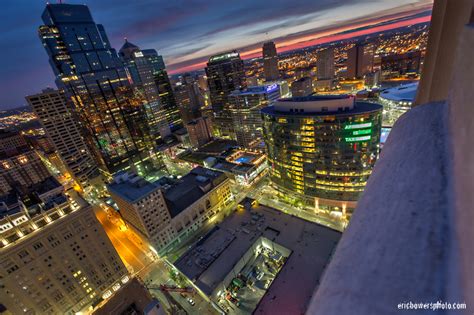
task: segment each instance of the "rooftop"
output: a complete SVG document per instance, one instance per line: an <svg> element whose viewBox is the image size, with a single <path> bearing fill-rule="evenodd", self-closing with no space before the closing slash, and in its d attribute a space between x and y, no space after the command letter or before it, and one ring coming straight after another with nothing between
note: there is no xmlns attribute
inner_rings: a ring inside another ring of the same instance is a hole
<svg viewBox="0 0 474 315"><path fill-rule="evenodd" d="M282 268L257 306L253 314L302 314L306 309L311 298L312 292L316 288L335 247L341 236L340 232L304 220L265 206L250 207L250 199L244 199L245 209L236 211L202 238L180 257L175 266L198 286L204 293L211 295L218 287L248 250L258 241L265 238L289 250L289 256Z"/></svg>
<svg viewBox="0 0 474 315"><path fill-rule="evenodd" d="M212 56L209 59L209 63L216 63L229 60L234 58L238 58L240 59L239 53L235 51L230 51L232 52L227 52L220 54Z"/></svg>
<svg viewBox="0 0 474 315"><path fill-rule="evenodd" d="M174 217L205 195L214 188L228 178L224 173L201 167L196 167L187 174L178 180L179 181L165 183L161 182L164 196L170 212L171 216Z"/></svg>
<svg viewBox="0 0 474 315"><path fill-rule="evenodd" d="M283 111L279 109L276 105L268 106L262 109L261 112L265 114L276 116L290 116L327 116L334 115L339 116L352 115L366 113L380 111L382 110L382 106L378 104L363 102L355 102L352 108L348 109L343 109L332 111L312 111L310 106L302 108L297 108L302 106L295 107L300 111ZM300 110L303 109L303 111Z"/></svg>
<svg viewBox="0 0 474 315"><path fill-rule="evenodd" d="M418 87L418 82L414 82L416 83L404 84L406 85L401 85L397 87L387 89L381 92L380 95L381 98L394 101L398 101L413 102L416 96L417 91Z"/></svg>
<svg viewBox="0 0 474 315"><path fill-rule="evenodd" d="M43 181L23 189L13 189L7 194L0 197L0 218L22 212L26 207L31 217L42 211L46 211L55 207L66 203L67 199L65 195L63 186L52 176L50 176ZM21 202L22 206L18 203Z"/></svg>
<svg viewBox="0 0 474 315"><path fill-rule="evenodd" d="M278 91L278 84L274 83L274 84L263 85L255 86L251 86L244 89L232 91L231 96L242 96L247 95L264 94L276 91Z"/></svg>
<svg viewBox="0 0 474 315"><path fill-rule="evenodd" d="M106 186L110 192L120 196L123 199L130 203L135 203L141 199L147 196L154 191L160 188L160 185L147 181L139 176L138 175L126 172L122 172L115 176L113 182Z"/></svg>

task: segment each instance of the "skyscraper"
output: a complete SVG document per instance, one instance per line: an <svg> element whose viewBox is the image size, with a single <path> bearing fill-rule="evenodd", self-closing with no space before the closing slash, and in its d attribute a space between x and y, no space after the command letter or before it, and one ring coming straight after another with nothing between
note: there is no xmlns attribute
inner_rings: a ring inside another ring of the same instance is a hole
<svg viewBox="0 0 474 315"><path fill-rule="evenodd" d="M237 52L233 51L213 56L209 58L206 69L207 79L210 92L210 97L213 113L213 126L215 135L219 137L228 138L235 138L235 134L232 125L232 119L230 111L230 105L229 97L230 93L237 89L246 87L244 68L243 62Z"/></svg>
<svg viewBox="0 0 474 315"><path fill-rule="evenodd" d="M168 122L171 130L174 131L179 129L183 127L183 123L181 119L179 109L176 103L172 87L167 71L166 71L162 56L158 55L156 51L152 49L142 51L149 61L153 66L154 71L153 73L156 86L157 84L160 100L161 106L165 113L166 119Z"/></svg>
<svg viewBox="0 0 474 315"><path fill-rule="evenodd" d="M365 75L373 71L374 55L374 48L373 44L367 43L369 44L357 44L347 51L348 56L347 61L347 71L346 78L361 78Z"/></svg>
<svg viewBox="0 0 474 315"><path fill-rule="evenodd" d="M262 54L263 56L264 69L265 81L273 81L279 79L278 62L278 57L276 48L275 43L271 41L263 44Z"/></svg>
<svg viewBox="0 0 474 315"><path fill-rule="evenodd" d="M59 88L65 90L66 96L72 99L74 106L89 137L95 145L96 156L100 156L99 161L104 169L111 173L129 165L143 155L152 144L150 137L143 106L146 101L136 96L133 92L124 67L115 50L111 47L103 26L95 23L87 6L83 5L59 4L48 4L43 13L42 18L45 25L39 26L39 34L43 44L50 58L50 63L56 76L56 83Z"/></svg>
<svg viewBox="0 0 474 315"><path fill-rule="evenodd" d="M86 141L81 133L81 129L77 122L77 118L74 113L70 105L68 105L65 97L60 91L51 89L46 89L41 93L25 97L38 117L47 134L52 141L61 159L64 163L71 175L83 188L88 186L91 182L99 176L96 160L92 154Z"/></svg>
<svg viewBox="0 0 474 315"><path fill-rule="evenodd" d="M159 136L164 137L170 134L170 130L174 130L179 129L182 125L177 105L165 67L163 57L157 53L155 49L148 49L142 50L137 46L126 40L119 52L120 56L127 68L133 81L133 86L139 89L139 92L143 93L148 102L148 106L145 106L147 117L152 132L155 137L159 131ZM168 128L164 127L164 122L168 123Z"/></svg>
<svg viewBox="0 0 474 315"><path fill-rule="evenodd" d="M248 87L248 88L234 91L230 96L233 105L231 109L233 123L237 141L239 145L247 148L251 148L262 140L262 128L261 109L269 105L280 97L280 90L278 84L268 84L270 85Z"/></svg>
<svg viewBox="0 0 474 315"><path fill-rule="evenodd" d="M317 79L320 80L332 80L334 77L335 72L334 57L334 49L332 48L327 48L317 53Z"/></svg>
<svg viewBox="0 0 474 315"><path fill-rule="evenodd" d="M354 96L336 95L326 96L312 96L281 99L262 110L263 120L263 133L270 165L270 178L279 191L286 196L292 196L301 201L318 209L329 211L350 212L355 208L357 200L363 191L379 153L382 106L370 103L356 102Z"/></svg>
<svg viewBox="0 0 474 315"><path fill-rule="evenodd" d="M199 92L197 84L192 82L190 83L184 83L177 85L174 89L174 93L179 110L180 114L182 120L185 125L191 121L201 116L200 108L199 103Z"/></svg>

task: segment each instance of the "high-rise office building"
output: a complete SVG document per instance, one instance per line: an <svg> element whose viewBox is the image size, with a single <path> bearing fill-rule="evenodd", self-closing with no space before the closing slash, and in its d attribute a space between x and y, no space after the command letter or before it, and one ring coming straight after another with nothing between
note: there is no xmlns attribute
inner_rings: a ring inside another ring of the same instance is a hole
<svg viewBox="0 0 474 315"><path fill-rule="evenodd" d="M209 58L206 69L208 84L210 92L210 97L213 113L213 131L216 136L226 138L235 138L230 110L230 105L229 96L234 90L246 87L244 68L244 63L237 52L233 51L213 56Z"/></svg>
<svg viewBox="0 0 474 315"><path fill-rule="evenodd" d="M176 85L174 89L174 93L176 100L180 113L181 118L184 124L185 125L191 121L201 116L199 97L199 88L196 82L190 81L192 82L180 82Z"/></svg>
<svg viewBox="0 0 474 315"><path fill-rule="evenodd" d="M95 144L96 155L101 157L99 161L104 169L111 173L128 166L147 153L152 143L145 117L144 108L145 100L135 95L132 89L125 69L115 50L111 47L103 26L95 23L87 6L66 4L47 4L42 16L44 24L39 27L39 36L50 58L50 63L56 76L56 83L59 88L65 90L67 97L72 99L74 106L87 133L87 137Z"/></svg>
<svg viewBox="0 0 474 315"><path fill-rule="evenodd" d="M334 49L332 48L327 48L323 50L318 52L317 57L317 79L320 80L331 80L333 79L335 74L334 53Z"/></svg>
<svg viewBox="0 0 474 315"><path fill-rule="evenodd" d="M41 160L38 154L29 147L23 136L16 132L10 131L0 130L0 196L8 194L11 190L25 191L29 187L42 182L51 176L48 170Z"/></svg>
<svg viewBox="0 0 474 315"><path fill-rule="evenodd" d="M374 57L374 48L373 44L367 43L369 44L357 44L348 50L347 55L347 69L346 78L361 78L365 75L373 71Z"/></svg>
<svg viewBox="0 0 474 315"><path fill-rule="evenodd" d="M41 93L25 97L27 101L38 117L48 136L52 141L57 152L73 178L84 188L94 181L99 175L96 160L92 154L86 141L72 109L61 91L50 89L45 89Z"/></svg>
<svg viewBox="0 0 474 315"><path fill-rule="evenodd" d="M353 210L359 197L363 191L369 176L378 157L381 127L382 106L373 103L355 102L354 96L329 96L312 96L281 99L262 110L264 136L270 167L270 177L274 185L285 195L294 195L298 199L321 210L349 212Z"/></svg>
<svg viewBox="0 0 474 315"><path fill-rule="evenodd" d="M174 131L179 129L183 127L183 123L181 119L179 109L176 103L171 83L167 72L165 68L160 68L162 64L164 66L162 56L158 55L155 50L147 50L143 52L148 55L150 61L154 66L154 76L155 84L157 85L160 99L161 106L165 113L166 119L168 122L171 130Z"/></svg>
<svg viewBox="0 0 474 315"><path fill-rule="evenodd" d="M280 97L280 90L278 84L272 84L268 85L248 87L244 89L234 91L230 96L232 104L231 111L234 128L238 144L246 148L251 148L262 140L262 128L261 109L269 105Z"/></svg>
<svg viewBox="0 0 474 315"><path fill-rule="evenodd" d="M270 41L263 44L262 51L264 69L265 81L273 81L279 79L278 61L278 57L276 47L274 43Z"/></svg>
<svg viewBox="0 0 474 315"><path fill-rule="evenodd" d="M199 96L199 92L196 85L192 84L190 85L183 85L175 87L174 91L180 114L184 124L188 123L194 119L199 118L201 115Z"/></svg>
<svg viewBox="0 0 474 315"><path fill-rule="evenodd" d="M179 129L182 124L180 119L179 112L164 64L163 57L157 53L155 49L146 49L142 50L137 46L127 40L119 51L120 56L127 68L133 81L133 86L143 93L148 103L145 107L145 111L150 128L155 138L158 136L162 138L170 134L171 130ZM165 124L169 125L166 128Z"/></svg>
<svg viewBox="0 0 474 315"><path fill-rule="evenodd" d="M211 124L210 119L206 116L202 116L187 123L185 126L188 132L190 142L192 147L198 148L211 141L212 139L212 135Z"/></svg>
<svg viewBox="0 0 474 315"><path fill-rule="evenodd" d="M299 79L295 81L291 84L291 92L293 97L300 97L307 96L313 93L312 78L307 76Z"/></svg>
<svg viewBox="0 0 474 315"><path fill-rule="evenodd" d="M64 202L49 209L34 213L22 209L0 219L0 268L1 280L0 293L3 305L13 314L77 314L96 304L116 291L128 280L128 272L100 224L97 220L91 207L82 201L82 206Z"/></svg>

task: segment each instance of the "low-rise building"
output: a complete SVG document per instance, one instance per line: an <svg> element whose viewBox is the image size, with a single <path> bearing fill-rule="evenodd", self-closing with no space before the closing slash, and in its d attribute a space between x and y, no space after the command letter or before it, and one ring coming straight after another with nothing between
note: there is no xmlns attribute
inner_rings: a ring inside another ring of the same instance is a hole
<svg viewBox="0 0 474 315"><path fill-rule="evenodd" d="M386 89L380 92L378 99L379 103L383 106L383 122L385 126L392 126L396 121L402 115L412 107L412 103L414 102L418 88L418 82L413 82L415 83L404 84L394 87Z"/></svg>
<svg viewBox="0 0 474 315"><path fill-rule="evenodd" d="M251 185L263 177L268 169L266 155L258 151L239 148L235 143L224 140L216 140L195 151L190 151L184 152L178 156L178 159L196 165L200 165L212 169L226 173L226 175L240 185L247 186Z"/></svg>
<svg viewBox="0 0 474 315"><path fill-rule="evenodd" d="M93 313L93 315L101 315L120 314L124 315L129 314L158 315L165 315L166 313L160 304L159 301L152 297L152 296L148 290L137 278L133 278L118 290L107 302L100 305L98 307Z"/></svg>
<svg viewBox="0 0 474 315"><path fill-rule="evenodd" d="M230 202L231 196L229 181L224 173L200 167L198 167L178 180L164 177L154 182L150 182L132 173L122 173L116 176L108 188L112 198L117 205L123 218L129 226L148 239L159 253L167 252L204 224Z"/></svg>
<svg viewBox="0 0 474 315"><path fill-rule="evenodd" d="M313 93L313 90L312 81L311 77L305 76L295 81L291 84L291 92L293 97L298 97L307 96Z"/></svg>
<svg viewBox="0 0 474 315"><path fill-rule="evenodd" d="M311 292L317 289L319 282L341 236L339 232L265 206L259 206L254 200L246 199L239 206L235 212L214 228L179 258L174 264L175 268L182 273L204 298L208 300L225 313L238 314L304 314L312 296Z"/></svg>

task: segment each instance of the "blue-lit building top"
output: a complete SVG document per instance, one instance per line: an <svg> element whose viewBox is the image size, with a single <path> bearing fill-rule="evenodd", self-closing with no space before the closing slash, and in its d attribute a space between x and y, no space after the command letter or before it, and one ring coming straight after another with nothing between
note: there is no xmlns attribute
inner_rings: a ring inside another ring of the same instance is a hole
<svg viewBox="0 0 474 315"><path fill-rule="evenodd" d="M237 142L240 145L247 148L257 148L262 141L262 121L260 113L261 109L271 104L275 101L280 98L280 89L277 83L259 86L253 86L233 91L229 97L231 105L231 113L233 126Z"/></svg>

